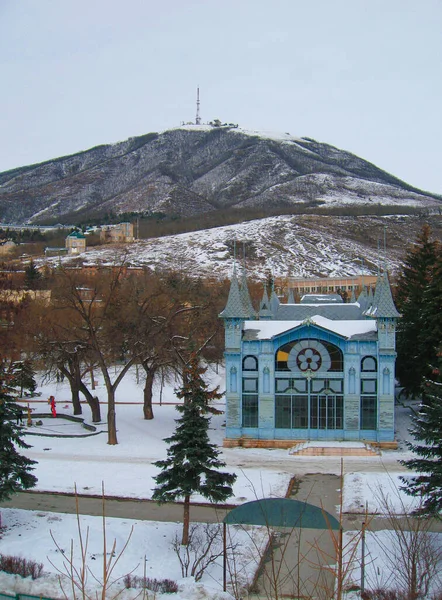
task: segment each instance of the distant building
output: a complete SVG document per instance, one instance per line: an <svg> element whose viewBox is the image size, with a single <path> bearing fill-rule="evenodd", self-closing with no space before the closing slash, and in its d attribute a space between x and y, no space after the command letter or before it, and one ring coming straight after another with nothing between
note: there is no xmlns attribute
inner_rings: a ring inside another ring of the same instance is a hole
<svg viewBox="0 0 442 600"><path fill-rule="evenodd" d="M351 277L322 277L312 278L288 277L284 282L280 281L275 282L276 287L286 287L301 296L305 294L315 293L326 294L340 292L347 292L349 298L352 292L356 293L361 290L365 286L374 288L376 284L376 276L370 275L360 275Z"/></svg>
<svg viewBox="0 0 442 600"><path fill-rule="evenodd" d="M252 307L245 277L240 285L234 271L227 304L220 316L225 324L226 396L226 415L225 446L241 445L277 447L288 447L296 442L310 440L339 440L375 442L386 445L394 443L394 396L396 352L395 345L396 321L400 316L394 305L387 273L378 277L374 294L364 286L357 300L354 296L354 282L345 283L341 280L340 285L352 286L350 302L344 303L338 294L327 296L317 293L305 297L296 304L291 291L287 303L281 303L274 290L269 298L266 288L258 312ZM299 288L316 288L324 285L303 285Z"/></svg>
<svg viewBox="0 0 442 600"><path fill-rule="evenodd" d="M133 224L128 222L118 224L114 225L106 225L101 228L100 237L100 241L103 243L130 243L134 241L134 228Z"/></svg>
<svg viewBox="0 0 442 600"><path fill-rule="evenodd" d="M77 255L85 252L86 248L86 238L82 233L78 231L74 231L66 237L65 245L67 250L68 255Z"/></svg>

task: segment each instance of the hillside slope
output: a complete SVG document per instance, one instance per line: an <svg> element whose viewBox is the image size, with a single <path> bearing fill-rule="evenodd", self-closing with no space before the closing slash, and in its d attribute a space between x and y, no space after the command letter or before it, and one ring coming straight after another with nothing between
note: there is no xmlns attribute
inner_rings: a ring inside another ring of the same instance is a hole
<svg viewBox="0 0 442 600"><path fill-rule="evenodd" d="M399 271L409 240L415 240L425 221L415 216L368 217L292 216L278 216L222 227L147 240L140 240L132 244L103 246L89 249L78 258L61 258L65 264L79 263L88 265L125 263L131 266L162 270L174 270L205 279L222 279L231 277L235 258L234 242L236 242L236 256L242 256L245 247L248 273L252 279L265 280L270 274L278 278L294 277L343 276L359 275L362 269L366 274L376 274L379 265L386 266L393 275ZM442 240L442 216L432 215L431 221L434 237ZM57 265L60 259L56 257L45 261ZM382 250L385 236L387 253Z"/></svg>
<svg viewBox="0 0 442 600"><path fill-rule="evenodd" d="M108 214L160 212L172 215L196 215L211 211L246 207L272 209L303 203L314 205L323 203L344 204L389 204L425 207L441 205L441 198L416 189L355 155L308 138L297 138L288 134L273 134L247 131L229 127L187 126L159 133L152 133L115 144L101 146L69 156L0 173L0 221L4 223L31 223L78 222Z"/></svg>

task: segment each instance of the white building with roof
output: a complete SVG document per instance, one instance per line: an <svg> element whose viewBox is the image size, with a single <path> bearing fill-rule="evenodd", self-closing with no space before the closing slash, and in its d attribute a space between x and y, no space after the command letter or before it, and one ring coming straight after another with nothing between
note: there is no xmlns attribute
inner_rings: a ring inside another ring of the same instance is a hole
<svg viewBox="0 0 442 600"><path fill-rule="evenodd" d="M325 295L305 296L298 305L290 294L287 303L281 303L273 290L270 297L265 288L258 312L253 309L244 275L240 286L235 268L226 307L220 315L225 324L226 392L226 445L254 445L285 448L299 441L314 440L368 441L390 446L394 440L395 332L398 313L394 305L387 274L378 277L374 295L364 289L356 301L354 297L346 304L337 294L329 298Z"/></svg>

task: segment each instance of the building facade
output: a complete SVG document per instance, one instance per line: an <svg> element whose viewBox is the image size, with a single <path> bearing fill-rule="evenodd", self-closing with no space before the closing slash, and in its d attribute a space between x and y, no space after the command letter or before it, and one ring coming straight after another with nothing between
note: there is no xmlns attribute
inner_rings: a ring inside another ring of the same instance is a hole
<svg viewBox="0 0 442 600"><path fill-rule="evenodd" d="M86 248L86 238L82 233L78 231L74 231L66 237L65 244L66 250L69 255L77 255L85 252Z"/></svg>
<svg viewBox="0 0 442 600"><path fill-rule="evenodd" d="M226 445L254 445L283 446L306 440L359 440L388 444L394 442L395 333L398 313L394 305L387 274L378 277L374 294L364 289L356 301L354 297L346 304L339 295L304 296L300 303L294 303L293 296L282 304L273 290L270 299L265 289L258 313L254 312L244 276L240 285L234 271L227 305L220 316L225 324L226 398Z"/></svg>
<svg viewBox="0 0 442 600"><path fill-rule="evenodd" d="M133 223L125 222L114 225L106 225L101 228L100 237L100 241L103 243L130 243L134 242L134 228Z"/></svg>

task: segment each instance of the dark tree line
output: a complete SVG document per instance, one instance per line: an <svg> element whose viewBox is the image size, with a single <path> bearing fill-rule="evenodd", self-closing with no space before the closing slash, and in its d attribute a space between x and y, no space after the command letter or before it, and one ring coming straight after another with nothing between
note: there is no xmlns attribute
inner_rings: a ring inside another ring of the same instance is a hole
<svg viewBox="0 0 442 600"><path fill-rule="evenodd" d="M400 383L408 395L420 398L420 407L413 419L412 433L414 440L407 445L413 452L413 458L402 462L411 470L417 472L417 475L403 478L405 489L410 495L422 497L424 512L438 515L442 509L442 297L442 245L432 238L430 228L425 226L415 243L407 253L398 283L396 299L397 306L402 315L398 328L397 351L397 375Z"/></svg>
<svg viewBox="0 0 442 600"><path fill-rule="evenodd" d="M115 408L115 395L119 385L130 369L136 365L145 374L143 415L147 419L153 419L153 387L156 376L166 377L182 373L191 356L195 353L212 360L221 360L223 345L222 330L218 315L223 307L227 291L226 287L221 285L213 288L196 279L190 279L178 273L153 273L147 269L131 271L125 263L88 270L59 267L52 278L45 278L45 284L50 286L50 300L44 301L31 299L25 295L19 305L11 304L10 328L3 329L0 335L8 337L7 347L16 349L15 360L24 351L42 364L50 378L62 374L70 384L74 414L82 414L82 396L90 406L93 422L99 422L102 417L99 403L90 384L94 372L101 372L107 391L108 444L118 443Z"/></svg>

